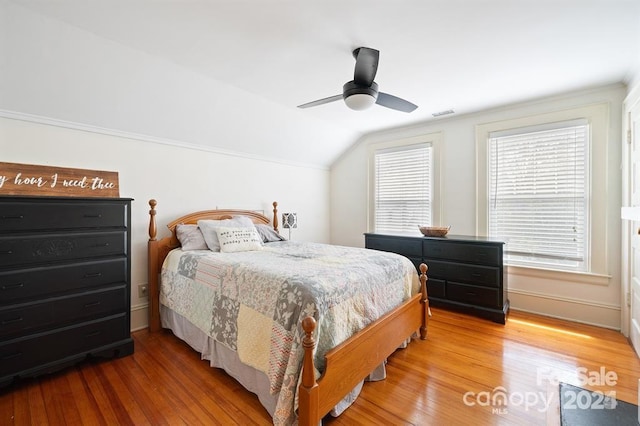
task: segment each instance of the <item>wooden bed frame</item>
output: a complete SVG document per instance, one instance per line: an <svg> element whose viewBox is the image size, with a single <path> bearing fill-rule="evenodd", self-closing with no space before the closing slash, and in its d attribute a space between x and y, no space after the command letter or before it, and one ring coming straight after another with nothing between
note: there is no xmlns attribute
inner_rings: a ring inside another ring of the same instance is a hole
<svg viewBox="0 0 640 426"><path fill-rule="evenodd" d="M418 330L421 339L426 339L429 311L426 283L427 266L421 263L420 272L421 291L399 306L328 352L325 356L326 364L323 376L316 380L313 356L315 345L313 334L316 325L313 317L308 317L303 320L302 327L305 333L303 338L304 356L301 383L299 389L298 421L300 426L316 426L327 413L346 395L401 345L405 340ZM163 262L170 251L180 246L176 233L176 225L181 224L196 224L198 220L209 219L224 219L236 215L244 215L249 217L256 223L268 224L272 222L264 215L255 211L239 210L210 210L187 214L167 224L172 236L157 240L156 210L157 200L149 200L150 210L148 253L149 289L149 327L152 332L161 330L159 298L159 276ZM273 202L273 228L278 231L277 202Z"/></svg>

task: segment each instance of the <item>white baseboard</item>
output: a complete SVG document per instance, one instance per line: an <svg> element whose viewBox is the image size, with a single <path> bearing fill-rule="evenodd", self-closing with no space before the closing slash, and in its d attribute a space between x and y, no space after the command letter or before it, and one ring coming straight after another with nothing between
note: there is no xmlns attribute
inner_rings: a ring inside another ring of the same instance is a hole
<svg viewBox="0 0 640 426"><path fill-rule="evenodd" d="M149 315L148 312L149 304L147 303L136 305L131 307L131 332L143 329L148 327L148 319Z"/></svg>

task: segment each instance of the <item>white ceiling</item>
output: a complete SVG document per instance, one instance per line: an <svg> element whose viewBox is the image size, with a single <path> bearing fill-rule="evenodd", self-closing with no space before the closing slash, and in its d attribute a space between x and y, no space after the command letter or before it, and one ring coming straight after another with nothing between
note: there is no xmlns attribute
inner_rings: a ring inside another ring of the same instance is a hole
<svg viewBox="0 0 640 426"><path fill-rule="evenodd" d="M420 107L408 114L376 106L364 112L351 111L341 101L298 111L311 117L330 122L352 135L432 120L432 113L452 109L459 114L593 86L629 80L640 69L640 0L632 0L222 0L21 0L14 3L108 39L162 58L291 109L303 103L341 93L342 85L353 77L354 60L350 51L360 45L381 50L377 79L381 91L405 98ZM347 146L335 146L338 153Z"/></svg>

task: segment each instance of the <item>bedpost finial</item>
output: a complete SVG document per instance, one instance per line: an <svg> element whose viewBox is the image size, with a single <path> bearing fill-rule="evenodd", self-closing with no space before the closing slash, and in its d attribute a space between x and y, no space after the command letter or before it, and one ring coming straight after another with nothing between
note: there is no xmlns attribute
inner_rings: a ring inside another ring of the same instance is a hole
<svg viewBox="0 0 640 426"><path fill-rule="evenodd" d="M428 279L427 274L428 267L425 263L421 263L419 266L420 271L419 280L421 284L421 292L423 295L423 300L427 300L427 294L426 283Z"/></svg>
<svg viewBox="0 0 640 426"><path fill-rule="evenodd" d="M154 199L150 199L149 204L151 208L149 211L150 218L149 223L149 239L150 241L154 241L156 240L157 232L157 228L155 218L156 212L155 208L158 202Z"/></svg>
<svg viewBox="0 0 640 426"><path fill-rule="evenodd" d="M315 341L313 337L313 333L316 327L316 321L312 316L308 316L303 319L302 323L302 327L304 332L304 336L302 340L302 344L303 348L313 350L315 346Z"/></svg>
<svg viewBox="0 0 640 426"><path fill-rule="evenodd" d="M273 227L276 232L278 232L278 212L277 208L278 204L276 200L272 203L273 207Z"/></svg>
<svg viewBox="0 0 640 426"><path fill-rule="evenodd" d="M316 322L314 318L310 316L308 316L303 319L302 323L302 327L304 331L306 336L310 336L313 332L314 331L316 326Z"/></svg>

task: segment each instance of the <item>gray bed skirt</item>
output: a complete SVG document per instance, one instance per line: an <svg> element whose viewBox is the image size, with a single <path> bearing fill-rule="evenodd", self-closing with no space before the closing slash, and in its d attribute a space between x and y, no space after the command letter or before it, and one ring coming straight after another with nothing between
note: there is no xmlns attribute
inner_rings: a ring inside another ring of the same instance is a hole
<svg viewBox="0 0 640 426"><path fill-rule="evenodd" d="M272 417L276 406L278 395L270 393L268 377L262 372L241 362L236 352L215 341L181 315L160 304L162 327L172 330L173 334L188 344L201 355L201 358L210 362L211 367L221 368L240 383L244 388L258 396L260 402ZM355 401L361 391L363 382L361 382L339 403L329 413L336 418ZM381 363L367 378L366 381L376 381L386 379L385 363Z"/></svg>

